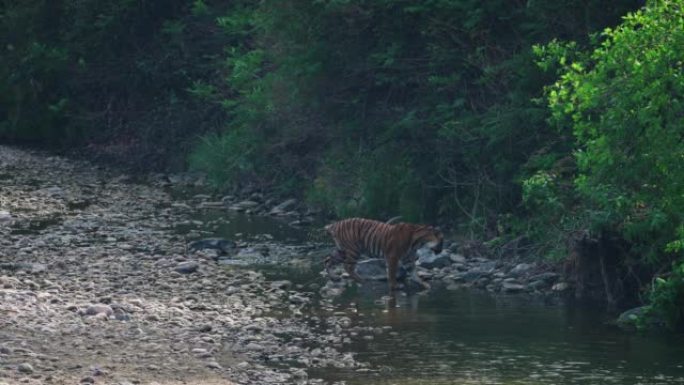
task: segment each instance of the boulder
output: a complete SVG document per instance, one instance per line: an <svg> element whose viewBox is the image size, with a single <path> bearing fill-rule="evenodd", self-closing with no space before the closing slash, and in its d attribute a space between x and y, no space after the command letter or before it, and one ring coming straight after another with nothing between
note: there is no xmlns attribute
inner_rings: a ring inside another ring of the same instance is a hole
<svg viewBox="0 0 684 385"><path fill-rule="evenodd" d="M617 326L626 331L635 331L640 329L653 330L663 330L667 327L665 321L652 311L650 306L641 306L627 310L620 314L616 321Z"/></svg>
<svg viewBox="0 0 684 385"><path fill-rule="evenodd" d="M436 268L441 268L452 265L452 260L450 257L450 253L444 251L439 254L436 254L431 250L427 248L422 248L417 251L418 259L418 265L425 268L429 269Z"/></svg>
<svg viewBox="0 0 684 385"><path fill-rule="evenodd" d="M553 291L559 291L557 292L565 291L570 289L570 285L566 282L560 282L553 285L552 288Z"/></svg>
<svg viewBox="0 0 684 385"><path fill-rule="evenodd" d="M176 272L183 274L189 274L194 272L198 270L199 266L198 262L192 261L185 261L187 262L182 262L177 265L175 269Z"/></svg>
<svg viewBox="0 0 684 385"><path fill-rule="evenodd" d="M531 281L542 281L548 284L555 282L559 277L559 274L552 272L543 272L545 273L538 274L533 276L528 279Z"/></svg>
<svg viewBox="0 0 684 385"><path fill-rule="evenodd" d="M536 266L533 264L523 263L519 263L521 264L518 264L509 271L508 275L514 277L519 277L524 275L533 269Z"/></svg>
<svg viewBox="0 0 684 385"><path fill-rule="evenodd" d="M188 244L188 251L193 252L198 250L209 249L213 249L217 250L222 254L228 254L232 252L237 248L237 244L234 241L221 238L209 238L205 239L194 241Z"/></svg>
<svg viewBox="0 0 684 385"><path fill-rule="evenodd" d="M272 208L269 213L271 215L282 215L292 210L297 203L297 199L289 199L285 201Z"/></svg>
<svg viewBox="0 0 684 385"><path fill-rule="evenodd" d="M527 286L516 282L506 281L504 281L502 285L502 289L504 292L511 293L523 291L527 290Z"/></svg>
<svg viewBox="0 0 684 385"><path fill-rule="evenodd" d="M359 262L356 267L356 271L362 279L367 280L387 280L386 264L383 259L370 259ZM406 274L406 270L402 267L399 267L397 274L397 279L401 280L405 278Z"/></svg>

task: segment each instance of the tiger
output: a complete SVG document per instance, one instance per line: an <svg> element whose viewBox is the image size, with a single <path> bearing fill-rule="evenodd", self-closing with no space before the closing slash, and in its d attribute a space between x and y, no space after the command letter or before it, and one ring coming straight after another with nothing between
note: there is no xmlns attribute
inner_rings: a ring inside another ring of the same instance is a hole
<svg viewBox="0 0 684 385"><path fill-rule="evenodd" d="M412 271L412 279L427 289L429 285L420 279L416 274L415 263L417 259L416 251L423 246L427 246L436 254L441 253L443 246L443 234L437 227L401 222L396 224L361 218L349 218L329 224L324 228L332 237L337 248L325 258L325 268L329 276L333 276L330 271L333 266L341 263L351 278L358 282L363 281L355 270L359 257L363 254L377 258L384 258L387 265L387 276L390 292L398 288L396 274L400 263Z"/></svg>

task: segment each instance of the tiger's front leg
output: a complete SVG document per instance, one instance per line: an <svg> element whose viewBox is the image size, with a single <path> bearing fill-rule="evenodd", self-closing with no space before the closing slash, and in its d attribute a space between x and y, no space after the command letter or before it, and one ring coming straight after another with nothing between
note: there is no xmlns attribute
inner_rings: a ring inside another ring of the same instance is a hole
<svg viewBox="0 0 684 385"><path fill-rule="evenodd" d="M362 283L363 279L360 277L356 271L357 261L359 256L353 253L347 252L345 254L344 266L345 270L349 275L352 279L358 283Z"/></svg>
<svg viewBox="0 0 684 385"><path fill-rule="evenodd" d="M387 275L389 288L390 292L392 292L398 289L397 279L396 279L399 261L399 258L389 255L386 260L387 264Z"/></svg>

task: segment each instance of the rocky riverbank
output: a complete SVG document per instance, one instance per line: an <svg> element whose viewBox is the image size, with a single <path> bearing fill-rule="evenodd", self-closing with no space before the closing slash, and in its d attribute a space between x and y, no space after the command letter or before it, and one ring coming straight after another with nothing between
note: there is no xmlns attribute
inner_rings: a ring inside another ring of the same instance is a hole
<svg viewBox="0 0 684 385"><path fill-rule="evenodd" d="M332 299L344 290L345 282L293 284L289 281L270 281L260 272L249 268L256 262L312 266L329 247L312 241L330 240L312 230L305 241L287 246L262 233L248 239L202 239L226 222L227 209L252 215L280 217L287 226L305 226L315 221L317 214L294 200L278 201L258 193L218 197L201 192L201 179L191 176L152 175L141 181L85 162L0 146L0 377L0 384L62 384L85 383L108 384L317 384L325 381L309 377L308 368L331 366L363 371L370 370L344 347L356 340L387 332L391 328L354 325L350 318L355 310L331 306ZM475 288L505 294L528 293L552 294L566 292L570 286L546 266L489 259L451 241L442 254L421 253L417 273L425 280L452 290ZM368 280L385 279L382 262L370 260L358 265ZM214 211L220 214L210 221L199 220L197 213ZM178 189L200 187L194 194L177 194Z"/></svg>
<svg viewBox="0 0 684 385"><path fill-rule="evenodd" d="M243 268L231 270L217 263L213 254L200 251L188 255L185 237L173 230L176 224L191 221L197 202L179 200L158 186L135 183L128 177L86 163L0 146L0 384L64 384L85 383L108 384L214 384L321 383L307 376L306 368L320 366L362 367L350 354L340 351L351 335L378 332L351 328L343 313L301 318L314 293L291 287L288 282L269 283L261 273Z"/></svg>

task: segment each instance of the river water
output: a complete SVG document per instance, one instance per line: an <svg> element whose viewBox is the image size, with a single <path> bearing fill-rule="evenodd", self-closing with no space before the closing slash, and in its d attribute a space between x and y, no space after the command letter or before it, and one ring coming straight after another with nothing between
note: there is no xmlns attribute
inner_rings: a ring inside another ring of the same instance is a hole
<svg viewBox="0 0 684 385"><path fill-rule="evenodd" d="M599 307L528 295L505 295L473 290L449 291L438 286L427 293L408 296L400 294L397 308L388 308L382 300L386 287L384 283L366 283L359 287L353 285L331 303L326 303L327 310L348 316L355 325L391 330L355 340L348 347L358 360L370 363L372 369L346 370L326 368L311 372L309 376L356 385L526 384L645 384L684 384L684 335L643 335L623 332L608 322L614 318ZM311 232L290 227L284 222L269 218L254 218L232 213L228 218L218 224L215 219L204 217L203 222L213 223L213 236L248 239L259 234L270 234L273 240L289 244L302 244ZM274 279L288 279L296 284L325 283L319 274L321 263L315 261L295 268L280 264L255 267Z"/></svg>

